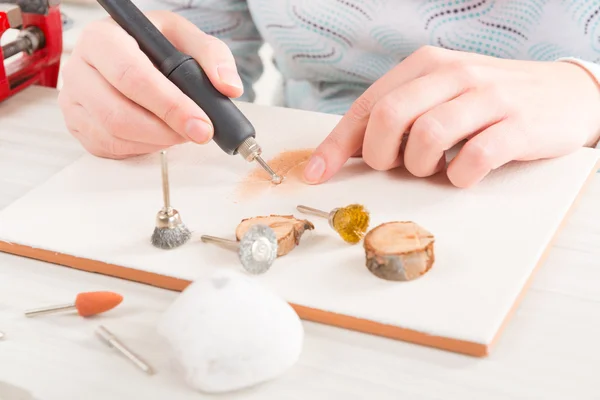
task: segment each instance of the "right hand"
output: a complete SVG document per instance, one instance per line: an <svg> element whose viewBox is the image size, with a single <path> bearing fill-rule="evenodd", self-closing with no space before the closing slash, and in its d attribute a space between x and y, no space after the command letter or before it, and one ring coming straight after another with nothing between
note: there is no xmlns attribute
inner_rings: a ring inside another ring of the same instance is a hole
<svg viewBox="0 0 600 400"><path fill-rule="evenodd" d="M150 153L187 141L203 144L212 140L213 132L211 121L201 108L184 94L157 69L139 48L136 41L111 19L105 19L91 24L85 29L62 73L63 83L58 99L67 127L73 136L77 138L88 152L99 157L118 159ZM232 53L224 42L202 32L194 25L179 15L169 12L147 12L148 17L176 48L197 60L217 90L231 98L239 97L244 91Z"/></svg>

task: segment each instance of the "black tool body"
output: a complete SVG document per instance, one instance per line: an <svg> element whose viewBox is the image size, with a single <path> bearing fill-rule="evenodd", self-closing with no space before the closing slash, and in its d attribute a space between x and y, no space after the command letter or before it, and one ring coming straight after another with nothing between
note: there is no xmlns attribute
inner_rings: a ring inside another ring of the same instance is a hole
<svg viewBox="0 0 600 400"><path fill-rule="evenodd" d="M229 98L218 91L212 84L196 60L175 48L172 44L130 0L98 0L98 2L116 22L131 36L136 40L140 48L158 69L184 93L196 103L209 117L214 127L213 139L224 152L231 155L236 154L240 144L250 137L255 137L255 130L250 122Z"/></svg>

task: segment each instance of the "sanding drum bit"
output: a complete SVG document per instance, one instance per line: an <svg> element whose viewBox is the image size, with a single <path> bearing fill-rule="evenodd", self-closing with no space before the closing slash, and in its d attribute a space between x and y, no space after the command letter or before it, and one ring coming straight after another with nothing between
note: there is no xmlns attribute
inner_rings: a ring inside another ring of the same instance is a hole
<svg viewBox="0 0 600 400"><path fill-rule="evenodd" d="M163 249L172 249L180 246L186 243L191 237L191 232L183 222L179 213L176 209L172 208L170 202L170 192L168 174L167 155L165 150L160 152L161 160L162 184L163 200L164 204L162 209L158 213L156 217L156 226L151 238L151 242L155 247Z"/></svg>

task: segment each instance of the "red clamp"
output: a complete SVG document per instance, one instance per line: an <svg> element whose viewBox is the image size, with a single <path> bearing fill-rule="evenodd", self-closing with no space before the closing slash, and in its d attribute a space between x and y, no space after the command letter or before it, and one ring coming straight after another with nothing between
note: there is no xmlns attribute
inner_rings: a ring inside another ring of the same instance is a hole
<svg viewBox="0 0 600 400"><path fill-rule="evenodd" d="M37 85L49 87L56 87L58 79L63 44L62 39L63 28L61 14L59 8L60 0L0 0L0 39L10 28L19 30L18 38L0 48L0 102L31 85Z"/></svg>

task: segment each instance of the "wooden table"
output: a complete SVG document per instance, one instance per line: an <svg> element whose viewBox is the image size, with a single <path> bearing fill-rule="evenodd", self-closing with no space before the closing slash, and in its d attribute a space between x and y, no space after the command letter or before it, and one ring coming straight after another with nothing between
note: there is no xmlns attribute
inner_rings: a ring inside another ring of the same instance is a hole
<svg viewBox="0 0 600 400"><path fill-rule="evenodd" d="M460 399L600 399L600 251L600 178L598 174L574 211L522 304L490 357L479 359L305 322L306 337L303 353L297 365L281 378L250 390L219 397L230 399ZM179 294L155 288L0 253L0 330L6 334L0 341L0 400L34 398L38 400L97 399L193 399L210 397L191 392L170 370L168 357L154 328L159 316ZM4 207L81 155L83 150L67 131L55 102L56 90L32 88L0 105L0 207ZM68 314L26 319L23 314L24 309L69 301L79 292L88 290L113 290L124 294L127 303L109 313L87 320ZM148 360L158 372L156 376L146 376L95 337L93 331L100 322L108 327L135 351ZM21 396L26 391L31 397Z"/></svg>

